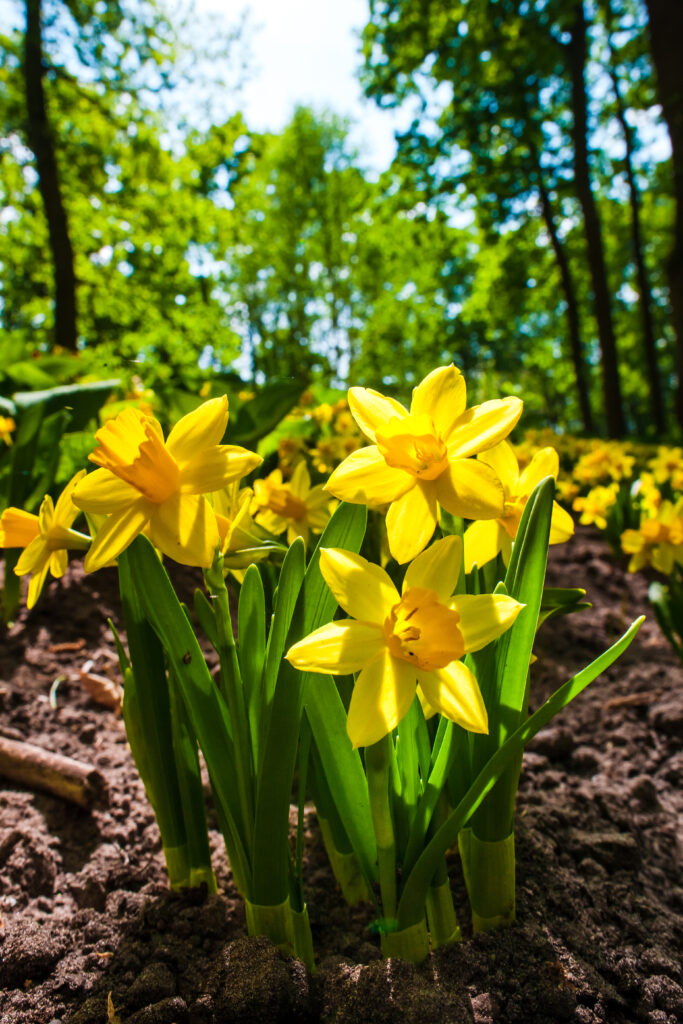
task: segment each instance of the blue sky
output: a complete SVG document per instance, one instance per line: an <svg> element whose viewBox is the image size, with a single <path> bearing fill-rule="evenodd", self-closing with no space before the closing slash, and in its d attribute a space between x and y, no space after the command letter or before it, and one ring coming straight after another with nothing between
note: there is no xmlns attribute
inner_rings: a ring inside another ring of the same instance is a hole
<svg viewBox="0 0 683 1024"><path fill-rule="evenodd" d="M297 102L351 117L357 124L350 137L361 152L364 164L376 170L386 169L395 151L394 128L407 118L378 109L374 103L363 100L356 72L361 60L358 52L360 32L369 17L367 0L255 0L245 5L232 1L222 3L218 0L196 0L198 8L221 13L228 23L235 23L246 5L252 30L251 46L251 80L243 87L242 105L248 125L257 130L280 130L289 119Z"/></svg>

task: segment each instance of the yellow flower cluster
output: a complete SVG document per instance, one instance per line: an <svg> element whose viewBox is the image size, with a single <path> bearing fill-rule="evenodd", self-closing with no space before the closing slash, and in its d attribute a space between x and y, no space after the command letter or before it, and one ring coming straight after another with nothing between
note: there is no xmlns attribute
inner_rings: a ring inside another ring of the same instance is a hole
<svg viewBox="0 0 683 1024"><path fill-rule="evenodd" d="M621 536L622 550L631 555L628 570L635 573L649 565L668 576L676 565L683 567L683 497L675 504L669 501L662 502L655 516L642 520L638 530L626 530Z"/></svg>

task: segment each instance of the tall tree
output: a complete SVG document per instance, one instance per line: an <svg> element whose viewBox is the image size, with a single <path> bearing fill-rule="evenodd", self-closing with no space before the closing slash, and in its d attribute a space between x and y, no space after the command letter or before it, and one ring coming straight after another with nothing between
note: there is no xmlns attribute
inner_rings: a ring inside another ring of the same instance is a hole
<svg viewBox="0 0 683 1024"><path fill-rule="evenodd" d="M676 403L676 414L679 425L683 428L683 62L681 58L681 41L683 37L683 4L669 0L646 0L649 14L649 30L653 59L656 71L660 101L671 139L673 167L674 191L676 206L673 247L669 258L668 271L674 328L676 332L678 384Z"/></svg>
<svg viewBox="0 0 683 1024"><path fill-rule="evenodd" d="M574 16L570 26L570 40L567 47L572 89L572 133L576 187L584 218L588 257L593 293L594 306L599 335L602 365L603 395L608 434L616 438L626 433L618 361L600 220L593 192L588 153L588 123L585 79L586 53L586 23L583 0L578 0L574 8Z"/></svg>
<svg viewBox="0 0 683 1024"><path fill-rule="evenodd" d="M554 255L560 293L564 298L566 353L574 369L578 405L584 425L591 429L590 367L599 361L602 369L602 404L609 433L622 434L625 426L619 369L625 373L630 388L643 392L638 378L618 363L600 217L605 215L601 197L617 198L609 189L609 179L598 177L599 161L595 160L597 113L604 100L597 89L587 96L586 70L592 79L597 69L586 53L587 33L583 4L552 0L531 4L517 0L471 0L453 3L443 0L386 0L371 5L371 19L364 32L365 90L385 106L404 104L414 113L411 127L400 139L399 159L411 161L435 191L472 199L477 222L492 229L486 235L487 245L498 235L516 231L535 216L543 217L547 244ZM614 280L630 273L627 262L609 268ZM625 254L611 247L610 254L620 258ZM592 269L587 281L584 265Z"/></svg>
<svg viewBox="0 0 683 1024"><path fill-rule="evenodd" d="M55 305L55 344L69 350L75 350L77 345L76 296L76 284L73 252L55 152L55 143L48 116L44 85L46 66L43 52L42 29L42 0L26 0L26 25L24 41L24 74L26 94L26 135L28 144L35 157L40 192L43 202L48 226L53 268Z"/></svg>
<svg viewBox="0 0 683 1024"><path fill-rule="evenodd" d="M611 80L615 104L615 114L620 127L624 143L624 165L629 197L631 220L632 249L640 300L639 304L642 321L642 339L650 398L650 410L658 434L663 434L666 426L664 402L657 355L652 293L646 261L642 226L641 201L634 163L636 146L635 134L628 122L626 104L618 71L618 58L612 42L615 20L611 0L606 0L607 70Z"/></svg>

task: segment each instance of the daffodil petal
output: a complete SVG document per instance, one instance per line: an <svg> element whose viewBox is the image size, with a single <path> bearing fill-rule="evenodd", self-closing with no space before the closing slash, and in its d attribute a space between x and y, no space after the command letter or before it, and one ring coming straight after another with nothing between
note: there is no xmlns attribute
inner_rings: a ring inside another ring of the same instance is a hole
<svg viewBox="0 0 683 1024"><path fill-rule="evenodd" d="M451 365L433 370L413 391L410 415L427 415L432 419L438 435L448 444L453 427L466 408L466 386L464 377L452 363Z"/></svg>
<svg viewBox="0 0 683 1024"><path fill-rule="evenodd" d="M49 553L45 539L42 535L38 535L25 549L20 556L14 570L16 575L21 576L38 571L38 566L42 564L43 558L49 558Z"/></svg>
<svg viewBox="0 0 683 1024"><path fill-rule="evenodd" d="M574 523L570 514L556 502L553 502L549 542L551 544L557 544L567 541L574 533Z"/></svg>
<svg viewBox="0 0 683 1024"><path fill-rule="evenodd" d="M505 438L517 423L522 413L523 402L514 396L503 399L491 400L467 410L456 423L451 433L448 445L449 457L464 458L489 449Z"/></svg>
<svg viewBox="0 0 683 1024"><path fill-rule="evenodd" d="M72 494L72 500L77 507L89 513L102 514L115 514L122 511L128 506L140 500L140 492L134 487L118 477L108 469L99 468L85 476L77 485Z"/></svg>
<svg viewBox="0 0 683 1024"><path fill-rule="evenodd" d="M479 650L498 637L511 626L524 606L509 596L498 594L487 594L483 595L458 595L449 600L449 607L456 611L460 617L458 625L463 637L466 652L474 652Z"/></svg>
<svg viewBox="0 0 683 1024"><path fill-rule="evenodd" d="M454 661L445 667L431 672L418 672L419 684L429 704L447 718L471 732L488 733L488 719L486 710L477 680L469 668L459 661Z"/></svg>
<svg viewBox="0 0 683 1024"><path fill-rule="evenodd" d="M438 514L436 498L436 490L433 483L429 482L418 484L392 504L387 514L386 520L387 534L390 552L400 565L416 557L428 545L438 521Z"/></svg>
<svg viewBox="0 0 683 1024"><path fill-rule="evenodd" d="M68 564L68 557L66 549L59 549L51 552L48 565L51 575L56 578L61 578L66 571Z"/></svg>
<svg viewBox="0 0 683 1024"><path fill-rule="evenodd" d="M475 520L498 518L502 517L504 510L504 491L499 479L490 467L478 460L470 459L449 460L446 470L435 480L437 496L440 505L453 515Z"/></svg>
<svg viewBox="0 0 683 1024"><path fill-rule="evenodd" d="M417 694L425 720L428 720L438 713L436 709L431 705L427 699L421 686L418 685L417 690Z"/></svg>
<svg viewBox="0 0 683 1024"><path fill-rule="evenodd" d="M81 470L73 476L62 491L57 501L55 508L55 519L60 526L68 528L80 512L80 509L73 503L73 496L76 486L86 477L86 470Z"/></svg>
<svg viewBox="0 0 683 1024"><path fill-rule="evenodd" d="M310 476L305 462L303 459L296 464L289 482L289 487L293 495L302 499L306 498L310 489Z"/></svg>
<svg viewBox="0 0 683 1024"><path fill-rule="evenodd" d="M152 543L168 556L181 564L208 568L212 564L215 550L220 542L219 530L213 510L206 498L201 495L187 494L174 494L165 501L156 506L150 519L149 535Z"/></svg>
<svg viewBox="0 0 683 1024"><path fill-rule="evenodd" d="M294 645L286 654L286 659L296 668L302 671L342 674L360 671L370 661L379 656L387 645L381 625L348 619L335 621L318 629Z"/></svg>
<svg viewBox="0 0 683 1024"><path fill-rule="evenodd" d="M441 602L445 603L452 595L458 580L462 558L462 542L459 536L448 536L438 540L415 558L407 568L403 585L403 594L411 587L434 590Z"/></svg>
<svg viewBox="0 0 683 1024"><path fill-rule="evenodd" d="M325 490L324 485L320 484L313 487L307 494L303 495L307 509L311 511L319 509L328 509L331 499L330 494Z"/></svg>
<svg viewBox="0 0 683 1024"><path fill-rule="evenodd" d="M520 476L519 487L520 493L524 495L530 495L533 490L545 477L552 476L556 481L559 474L559 457L557 451L550 446L535 453L529 464L522 472Z"/></svg>
<svg viewBox="0 0 683 1024"><path fill-rule="evenodd" d="M190 413L180 419L172 429L166 441L166 448L181 468L208 448L220 444L228 424L228 397L224 395L204 403Z"/></svg>
<svg viewBox="0 0 683 1024"><path fill-rule="evenodd" d="M0 548L25 548L40 535L39 519L36 515L14 507L7 507L0 517Z"/></svg>
<svg viewBox="0 0 683 1024"><path fill-rule="evenodd" d="M401 418L408 415L408 411L398 401L384 396L372 389L353 387L348 391L348 401L350 410L360 429L370 440L375 441L375 431L390 419L397 416Z"/></svg>
<svg viewBox="0 0 683 1024"><path fill-rule="evenodd" d="M35 605L43 588L48 573L49 563L49 558L46 553L44 561L37 567L36 571L31 577L29 583L27 599L27 609L31 610Z"/></svg>
<svg viewBox="0 0 683 1024"><path fill-rule="evenodd" d="M113 562L132 541L147 525L154 506L145 499L139 499L137 502L109 516L96 535L84 561L85 572L93 572Z"/></svg>
<svg viewBox="0 0 683 1024"><path fill-rule="evenodd" d="M480 568L496 557L502 549L501 534L507 536L497 520L478 520L470 525L464 533L464 549L465 571L470 573L475 563Z"/></svg>
<svg viewBox="0 0 683 1024"><path fill-rule="evenodd" d="M46 535L54 521L54 505L52 499L49 495L45 495L39 509L38 517L41 534Z"/></svg>
<svg viewBox="0 0 683 1024"><path fill-rule="evenodd" d="M181 493L194 494L205 494L220 490L233 481L239 480L261 464L263 460L261 456L238 446L220 445L204 450L182 466L180 471L179 486Z"/></svg>
<svg viewBox="0 0 683 1024"><path fill-rule="evenodd" d="M367 746L377 742L394 729L408 711L415 696L416 674L412 665L401 659L393 658L385 648L382 654L364 668L357 677L350 703L347 721L347 731L354 747Z"/></svg>
<svg viewBox="0 0 683 1024"><path fill-rule="evenodd" d="M340 607L348 614L365 622L382 624L393 608L400 601L400 596L386 571L357 554L345 550L332 548L322 548L320 558L320 570L328 586Z"/></svg>
<svg viewBox="0 0 683 1024"><path fill-rule="evenodd" d="M389 466L375 445L356 450L352 453L335 469L325 486L327 491L342 500L354 503L363 503L373 506L385 505L395 500L415 486L415 477L404 469Z"/></svg>
<svg viewBox="0 0 683 1024"><path fill-rule="evenodd" d="M479 460L490 466L499 478L505 491L508 496L517 494L520 483L520 478L518 462L511 445L505 440L479 455ZM523 491L522 493L526 494L531 492Z"/></svg>

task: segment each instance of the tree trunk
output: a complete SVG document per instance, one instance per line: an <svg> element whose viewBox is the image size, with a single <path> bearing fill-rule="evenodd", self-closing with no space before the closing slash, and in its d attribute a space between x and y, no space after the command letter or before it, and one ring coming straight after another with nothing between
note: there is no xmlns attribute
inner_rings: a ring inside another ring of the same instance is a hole
<svg viewBox="0 0 683 1024"><path fill-rule="evenodd" d="M610 0L607 3L608 50L610 61L610 73L616 101L616 113L625 142L625 167L629 190L629 198L631 213L632 244L639 291L643 333L643 344L650 396L652 420L659 435L664 433L666 424L663 396L658 364L654 324L652 314L652 297L644 254L641 228L640 209L640 197L633 167L633 134L626 119L625 108L615 67L614 55L611 44L611 26L612 16Z"/></svg>
<svg viewBox="0 0 683 1024"><path fill-rule="evenodd" d="M76 302L76 287L73 252L69 235L67 218L61 195L55 153L48 120L43 83L44 74L41 32L41 0L26 0L26 27L24 53L24 67L27 113L27 141L35 157L38 176L38 183L46 214L53 265L55 288L55 321L54 340L56 345L75 351L77 347Z"/></svg>
<svg viewBox="0 0 683 1024"><path fill-rule="evenodd" d="M678 0L647 0L652 55L658 83L658 94L671 139L676 211L674 229L674 241L668 264L668 272L673 325L676 336L678 383L676 402L676 419L683 429L683 62L681 58L681 41L683 37L683 4Z"/></svg>
<svg viewBox="0 0 683 1024"><path fill-rule="evenodd" d="M570 354L574 370L579 404L584 431L588 434L595 434L595 429L590 401L583 347L580 331L580 320L575 288L566 252L557 232L550 198L543 177L543 172L536 149L532 146L532 156L536 163L536 170L542 213L559 269L562 288L567 306L567 314Z"/></svg>
<svg viewBox="0 0 683 1024"><path fill-rule="evenodd" d="M608 435L612 437L624 436L625 430L615 337L611 313L609 292L599 218L591 185L588 158L587 135L587 107L584 74L586 55L586 24L582 0L575 7L575 18L568 47L569 65L572 83L572 93L574 161L576 188L584 219L589 268L594 296L594 305L601 355L604 403Z"/></svg>

